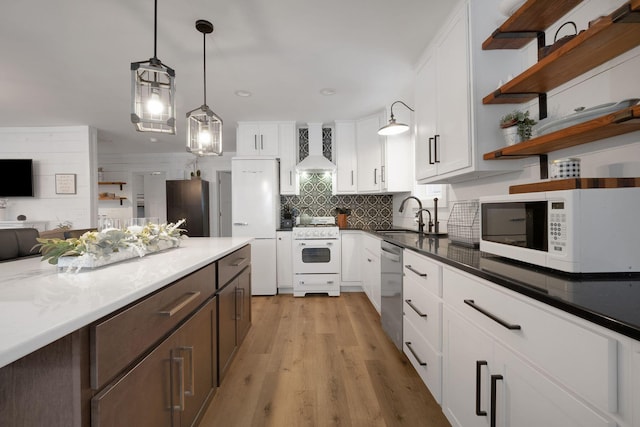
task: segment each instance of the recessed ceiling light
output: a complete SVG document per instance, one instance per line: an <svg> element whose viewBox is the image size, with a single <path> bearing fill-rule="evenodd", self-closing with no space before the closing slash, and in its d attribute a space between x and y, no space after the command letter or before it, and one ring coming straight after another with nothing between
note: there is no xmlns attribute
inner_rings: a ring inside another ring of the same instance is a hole
<svg viewBox="0 0 640 427"><path fill-rule="evenodd" d="M158 139L154 137L152 137L148 140L153 143L159 142L158 141Z"/></svg>
<svg viewBox="0 0 640 427"><path fill-rule="evenodd" d="M332 88L324 88L320 90L320 94L321 94L324 96L330 96L335 94L336 92L336 90Z"/></svg>
<svg viewBox="0 0 640 427"><path fill-rule="evenodd" d="M236 90L234 94L240 97L248 97L252 96L252 93L250 91L244 90Z"/></svg>

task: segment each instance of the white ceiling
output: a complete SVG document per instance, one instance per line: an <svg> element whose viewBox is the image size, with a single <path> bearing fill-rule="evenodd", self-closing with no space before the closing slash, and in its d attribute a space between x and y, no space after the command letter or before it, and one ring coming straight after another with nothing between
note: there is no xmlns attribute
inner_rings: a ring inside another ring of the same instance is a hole
<svg viewBox="0 0 640 427"><path fill-rule="evenodd" d="M224 151L235 151L235 125L239 120L295 120L300 123L357 118L374 112L408 91L415 63L438 27L456 2L446 0L158 0L158 25L157 58L176 70L178 132L175 136L136 132L130 121L130 62L149 60L153 55L153 0L13 0L3 2L0 18L0 126L92 125L98 129L99 152L183 152L185 143L185 114L203 103L203 36L195 28L196 19L210 20L216 29L207 38L207 104L224 119ZM235 90L248 90L254 95L245 99L234 95ZM336 95L324 96L319 93L322 88L335 88Z"/></svg>

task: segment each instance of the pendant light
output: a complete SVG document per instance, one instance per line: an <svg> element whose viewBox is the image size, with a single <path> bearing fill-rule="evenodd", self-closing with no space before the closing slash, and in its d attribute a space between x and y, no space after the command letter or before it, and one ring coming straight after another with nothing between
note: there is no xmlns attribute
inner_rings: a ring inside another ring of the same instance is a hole
<svg viewBox="0 0 640 427"><path fill-rule="evenodd" d="M198 20L195 25L196 29L203 34L203 41L204 101L202 106L187 113L187 142L186 147L187 151L199 156L218 155L222 155L222 119L218 116L207 106L206 99L206 35L213 32L213 26L209 21L203 20Z"/></svg>
<svg viewBox="0 0 640 427"><path fill-rule="evenodd" d="M378 130L378 134L386 136L400 134L406 132L409 128L408 124L397 123L394 117L393 111L393 107L396 103L400 103L413 112L416 111L408 106L408 105L401 101L396 101L391 104L390 113L390 118L389 123Z"/></svg>
<svg viewBox="0 0 640 427"><path fill-rule="evenodd" d="M146 132L154 132L176 134L175 111L175 71L161 62L156 56L157 34L157 0L154 0L154 56L147 61L135 62L131 63L131 89L132 93L131 120L137 131Z"/></svg>

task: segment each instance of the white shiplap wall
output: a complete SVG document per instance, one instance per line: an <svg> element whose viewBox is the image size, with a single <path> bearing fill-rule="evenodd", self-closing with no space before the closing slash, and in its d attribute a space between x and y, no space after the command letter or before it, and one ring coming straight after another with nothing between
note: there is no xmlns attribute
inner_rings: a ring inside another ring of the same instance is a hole
<svg viewBox="0 0 640 427"><path fill-rule="evenodd" d="M97 220L97 147L96 129L86 126L71 126L73 127L0 128L0 157L5 159L14 158L32 159L34 163L34 186L35 198L8 198L6 220L15 220L18 215L25 215L29 221L47 221L47 230L64 221L70 221L74 228L85 228L94 226ZM55 194L55 174L76 174L76 194Z"/></svg>

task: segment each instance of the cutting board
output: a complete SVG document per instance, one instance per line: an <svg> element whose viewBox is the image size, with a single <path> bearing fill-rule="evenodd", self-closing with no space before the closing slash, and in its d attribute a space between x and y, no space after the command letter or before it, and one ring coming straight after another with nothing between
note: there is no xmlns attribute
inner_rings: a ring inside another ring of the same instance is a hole
<svg viewBox="0 0 640 427"><path fill-rule="evenodd" d="M515 194L533 192L554 191L561 190L582 189L605 188L640 187L640 177L630 177L628 178L575 178L551 180L527 184L514 185L509 187L509 194Z"/></svg>

